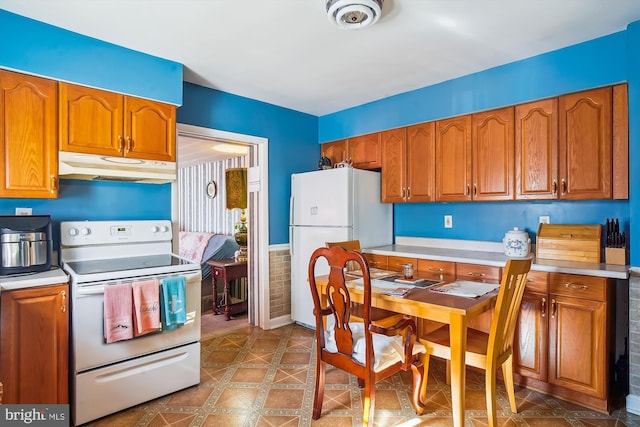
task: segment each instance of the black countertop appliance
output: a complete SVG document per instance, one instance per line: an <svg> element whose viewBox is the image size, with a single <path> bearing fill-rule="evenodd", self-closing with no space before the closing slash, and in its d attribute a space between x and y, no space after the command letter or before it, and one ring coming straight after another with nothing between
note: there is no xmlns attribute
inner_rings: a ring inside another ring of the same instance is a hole
<svg viewBox="0 0 640 427"><path fill-rule="evenodd" d="M32 273L46 271L51 268L52 252L52 243L51 220L49 215L30 215L28 216L0 216L0 276L13 274Z"/></svg>

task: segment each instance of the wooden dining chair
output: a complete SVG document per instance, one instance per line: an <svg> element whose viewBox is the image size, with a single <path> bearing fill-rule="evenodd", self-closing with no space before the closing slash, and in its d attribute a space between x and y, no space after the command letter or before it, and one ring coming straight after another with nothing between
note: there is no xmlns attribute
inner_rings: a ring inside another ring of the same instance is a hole
<svg viewBox="0 0 640 427"><path fill-rule="evenodd" d="M370 313L372 322L378 325L383 326L393 325L400 321L404 316L401 314L386 310L372 307ZM327 248L338 246L343 248L346 250L354 250L361 253L361 246L359 240L348 240L350 241L332 242L325 242ZM351 316L354 317L358 320L362 321L362 305L352 301L352 309ZM346 268L347 272L356 270L360 270L356 262L349 262Z"/></svg>
<svg viewBox="0 0 640 427"><path fill-rule="evenodd" d="M509 398L510 408L513 413L517 413L513 379L513 353L512 344L518 315L526 282L526 278L531 266L532 259L511 259L507 262L500 286L489 333L473 329L468 329L465 359L467 365L485 370L486 399L489 427L497 426L496 399L496 379L497 369L501 366L506 390ZM451 356L449 327L446 325L420 338L426 348L426 352L423 357L423 363L427 376L430 356L446 359L447 384L450 384L450 362ZM422 391L422 398L426 398L426 379Z"/></svg>
<svg viewBox="0 0 640 427"><path fill-rule="evenodd" d="M314 304L314 313L316 322L316 379L312 418L317 420L321 415L326 375L326 363L356 376L360 386L364 388L364 402L363 425L373 425L373 417L375 404L375 384L379 381L403 371L412 370L413 382L412 405L418 414L423 413L423 406L419 396L424 378L424 370L420 361L420 354L424 352L424 346L416 341L416 325L414 319L404 318L390 328L373 324L370 317L372 292L368 265L361 253L338 246L330 248L321 247L315 250L311 256L309 266L309 282ZM363 321L355 321L351 314L351 290L346 281L344 270L346 264L354 261L362 271L363 301ZM325 292L321 295L316 284L315 271L316 262L321 258L325 258L330 268Z"/></svg>

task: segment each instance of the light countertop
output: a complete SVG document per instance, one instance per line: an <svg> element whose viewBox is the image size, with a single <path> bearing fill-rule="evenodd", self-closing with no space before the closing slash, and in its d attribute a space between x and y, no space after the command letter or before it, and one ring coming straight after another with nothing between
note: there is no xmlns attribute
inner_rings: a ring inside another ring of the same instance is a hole
<svg viewBox="0 0 640 427"><path fill-rule="evenodd" d="M392 256L398 256L422 259L485 265L503 267L508 259L500 249L503 244L492 242L482 242L445 239L409 238L396 237L396 244L362 249L364 253ZM539 271L574 274L621 279L629 279L629 267L602 263L587 263L566 261L538 260L534 259L531 269Z"/></svg>
<svg viewBox="0 0 640 427"><path fill-rule="evenodd" d="M68 283L68 275L60 268L56 267L52 267L52 269L44 272L20 274L0 276L0 292L10 290L58 284Z"/></svg>

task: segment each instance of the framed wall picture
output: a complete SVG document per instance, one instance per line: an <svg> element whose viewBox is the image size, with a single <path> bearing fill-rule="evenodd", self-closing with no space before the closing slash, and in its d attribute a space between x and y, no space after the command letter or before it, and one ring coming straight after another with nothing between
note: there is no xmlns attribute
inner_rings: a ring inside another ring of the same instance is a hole
<svg viewBox="0 0 640 427"><path fill-rule="evenodd" d="M207 183L206 189L206 193L208 197L213 199L217 194L217 186L216 181L212 180Z"/></svg>

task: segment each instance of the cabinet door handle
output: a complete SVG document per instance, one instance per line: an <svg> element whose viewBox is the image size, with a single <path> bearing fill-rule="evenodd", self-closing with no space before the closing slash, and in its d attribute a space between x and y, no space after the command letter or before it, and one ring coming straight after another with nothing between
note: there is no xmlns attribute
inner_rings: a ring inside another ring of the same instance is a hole
<svg viewBox="0 0 640 427"><path fill-rule="evenodd" d="M53 175L51 175L51 188L50 192L54 195L57 190L57 177Z"/></svg>
<svg viewBox="0 0 640 427"><path fill-rule="evenodd" d="M565 195L567 192L567 183L565 179L563 178L561 181L561 187L562 195Z"/></svg>
<svg viewBox="0 0 640 427"><path fill-rule="evenodd" d="M556 310L556 301L557 300L553 299L551 301L551 318L555 318Z"/></svg>
<svg viewBox="0 0 640 427"><path fill-rule="evenodd" d="M483 278L487 275L484 273L479 273L469 272L468 275L474 277L479 277Z"/></svg>
<svg viewBox="0 0 640 427"><path fill-rule="evenodd" d="M586 290L589 288L588 285L583 285L572 283L566 283L564 284L565 288L575 290Z"/></svg>
<svg viewBox="0 0 640 427"><path fill-rule="evenodd" d="M558 184L557 186L557 181L554 177L552 184L552 194L557 194L557 190Z"/></svg>
<svg viewBox="0 0 640 427"><path fill-rule="evenodd" d="M407 190L403 187L402 186L401 193L401 198L404 199L405 199L406 191Z"/></svg>
<svg viewBox="0 0 640 427"><path fill-rule="evenodd" d="M541 316L543 319L546 315L546 298L543 297L541 301Z"/></svg>
<svg viewBox="0 0 640 427"><path fill-rule="evenodd" d="M128 155L129 153L133 148L133 142L130 136L127 136L126 139L127 145L126 143L125 155Z"/></svg>
<svg viewBox="0 0 640 427"><path fill-rule="evenodd" d="M443 272L443 268L430 267L429 266L428 271L435 272Z"/></svg>
<svg viewBox="0 0 640 427"><path fill-rule="evenodd" d="M473 196L477 196L478 193L477 184L473 184Z"/></svg>
<svg viewBox="0 0 640 427"><path fill-rule="evenodd" d="M407 199L410 199L411 198L411 194L410 187L407 187Z"/></svg>
<svg viewBox="0 0 640 427"><path fill-rule="evenodd" d="M470 185L468 184L467 183L464 195L467 196L470 194Z"/></svg>
<svg viewBox="0 0 640 427"><path fill-rule="evenodd" d="M63 304L62 304L61 308L61 312L66 312L66 291L62 290L64 291L61 291L61 296Z"/></svg>
<svg viewBox="0 0 640 427"><path fill-rule="evenodd" d="M121 153L123 152L124 146L124 141L121 135L118 135L118 146L117 151Z"/></svg>

